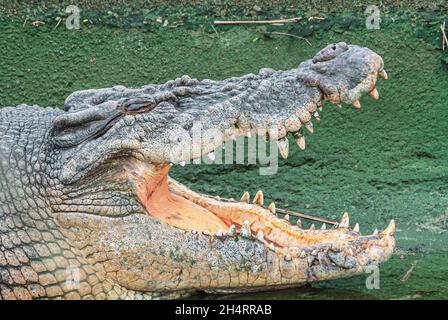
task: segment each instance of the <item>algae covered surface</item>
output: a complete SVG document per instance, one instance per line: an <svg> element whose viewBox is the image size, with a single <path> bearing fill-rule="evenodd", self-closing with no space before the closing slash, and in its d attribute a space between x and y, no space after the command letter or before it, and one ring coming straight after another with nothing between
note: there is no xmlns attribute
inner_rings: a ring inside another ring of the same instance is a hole
<svg viewBox="0 0 448 320"><path fill-rule="evenodd" d="M367 289L365 283L368 275L315 284L311 287L268 293L236 295L231 298L305 299L448 299L448 195L447 191L448 173L448 104L447 99L448 71L441 61L442 52L430 44L409 34L399 27L371 31L359 28L342 32L315 32L309 39L311 46L302 40L288 36L265 37L258 28L238 27L212 32L175 28L151 33L130 29L91 27L74 31L46 26L34 27L12 22L0 22L0 107L24 103L62 108L64 99L75 90L112 86L119 84L131 87L163 82L185 74L200 79L206 78L217 79L257 72L260 68L291 69L331 42L342 41L367 46L383 56L390 81L378 81L379 101L366 97L361 100L363 108L324 106L321 123L315 123L315 133L307 135L307 150L300 151L291 139L289 159L280 161L278 173L271 176L260 176L256 165L191 165L173 168L172 175L196 191L238 199L245 190L253 194L259 189L263 189L267 203L275 201L277 206L337 220L347 210L353 223L359 222L363 234L371 233L375 228L384 229L391 218L396 220L397 253L380 268L380 289ZM406 282L401 280L414 262L415 267ZM201 296L206 299L218 296Z"/></svg>

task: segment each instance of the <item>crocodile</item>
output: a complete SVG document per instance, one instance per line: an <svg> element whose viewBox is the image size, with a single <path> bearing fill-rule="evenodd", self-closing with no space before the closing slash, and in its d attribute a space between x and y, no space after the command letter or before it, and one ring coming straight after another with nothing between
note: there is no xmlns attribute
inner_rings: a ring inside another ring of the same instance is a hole
<svg viewBox="0 0 448 320"><path fill-rule="evenodd" d="M213 293L248 292L296 287L314 282L357 275L389 259L395 247L393 219L383 231L361 236L358 224L351 226L347 212L334 227L306 228L288 221L288 216L277 215L275 204L265 205L262 190L252 198L246 191L238 201L195 192L168 176L170 168L210 154L226 141L252 133L257 135L263 127L270 141L277 141L281 156L288 157L289 137L301 148L305 147L305 130L313 131L312 118L318 119L323 103L361 106L359 99L364 93L379 99L376 83L378 76L388 79L382 58L369 48L338 42L326 47L294 69L281 71L265 68L256 73L218 81L195 79L185 76L157 85L129 88L123 86L77 91L68 96L62 109L25 104L0 109L0 299L157 299L182 298L200 292ZM222 141L193 139L198 122L205 129L217 129L224 133Z"/></svg>

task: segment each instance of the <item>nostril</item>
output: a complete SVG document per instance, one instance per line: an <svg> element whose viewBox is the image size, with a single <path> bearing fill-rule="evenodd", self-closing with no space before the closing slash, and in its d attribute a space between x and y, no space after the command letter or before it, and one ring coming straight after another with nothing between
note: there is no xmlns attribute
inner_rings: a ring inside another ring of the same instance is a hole
<svg viewBox="0 0 448 320"><path fill-rule="evenodd" d="M333 45L332 48L335 52L336 49L336 45Z"/></svg>

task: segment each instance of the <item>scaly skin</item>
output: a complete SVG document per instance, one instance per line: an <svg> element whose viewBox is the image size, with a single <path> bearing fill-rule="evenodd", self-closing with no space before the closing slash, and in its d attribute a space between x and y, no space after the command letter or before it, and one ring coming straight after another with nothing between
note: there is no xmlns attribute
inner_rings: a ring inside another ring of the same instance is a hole
<svg viewBox="0 0 448 320"><path fill-rule="evenodd" d="M287 134L292 133L300 147L304 148L304 137L300 134L301 126L312 131L311 119L325 100L335 103L351 103L360 108L358 100L363 92L378 98L375 84L377 73L386 78L382 58L367 48L338 43L327 47L295 69L287 71L263 69L259 73L221 81L195 80L185 76L162 85L149 85L137 90L121 87L76 92L66 99L65 110L22 105L0 109L0 299L60 298L75 299L121 299L180 298L196 291L219 292L242 292L299 286L309 282L350 276L364 272L365 267L388 260L395 246L393 221L382 233L365 236L349 226L348 215L344 216L338 228L326 230L304 230L274 216L275 206L264 207L262 192L257 193L251 205L246 193L239 202L226 202L195 193L167 176L171 163L181 163L211 152L223 142L212 140L198 144L192 139L198 123L205 129L225 130L224 139L262 128L268 130L271 139L277 139L283 156L287 156Z"/></svg>

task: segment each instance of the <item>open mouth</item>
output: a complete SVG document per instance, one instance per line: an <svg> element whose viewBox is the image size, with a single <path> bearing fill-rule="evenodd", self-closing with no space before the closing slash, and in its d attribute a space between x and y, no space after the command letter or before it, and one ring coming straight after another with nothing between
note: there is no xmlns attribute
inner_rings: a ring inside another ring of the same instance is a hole
<svg viewBox="0 0 448 320"><path fill-rule="evenodd" d="M134 162L131 168L127 168L127 173L135 185L139 200L146 210L147 214L173 227L186 231L201 233L207 235L219 237L239 235L246 238L252 238L260 241L272 249L291 251L293 248L299 250L317 245L336 244L342 245L360 237L359 226L350 227L348 214L344 214L341 221L333 228L328 228L324 223L319 231L313 227L309 229L302 229L300 225L291 225L288 216L281 218L277 217L275 203L265 206L262 191L258 191L251 202L250 195L246 191L239 201L232 200L224 200L195 192L168 176L171 165L167 164L154 165L141 162ZM391 236L395 230L394 222L392 221L385 231Z"/></svg>
<svg viewBox="0 0 448 320"><path fill-rule="evenodd" d="M217 237L233 236L238 235L260 241L268 247L277 250L288 252L296 248L300 253L300 249L324 245L343 245L361 238L358 224L350 226L348 214L346 212L339 223L334 223L334 227L327 227L324 223L318 231L313 225L308 229L302 229L300 225L291 225L288 215L279 218L276 214L276 207L274 203L265 205L263 192L259 190L252 200L248 193L244 192L239 201L231 199L227 200L202 194L196 193L168 176L172 163L147 163L142 160L133 160L125 170L125 176L134 184L138 199L148 215L173 227L184 231L200 233ZM287 157L287 149L284 145L288 145L287 134L292 133L300 149L304 149L304 141L303 136L294 134L299 131L284 129L284 133L277 136L280 153L283 158ZM387 73L382 69L373 73L362 86L361 92L367 92L375 99L380 98L375 87L377 74L387 80ZM392 236L395 230L393 219L382 235ZM353 104L356 108L360 108L360 102L356 99ZM300 119L305 125L312 123L308 119ZM234 134L240 136L245 134L235 129ZM335 105L340 102L324 97ZM378 236L376 230L372 236ZM307 111L314 112L316 108ZM311 132L312 128L305 126ZM314 117L319 119L318 115Z"/></svg>

